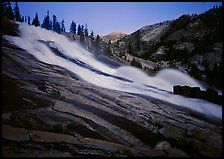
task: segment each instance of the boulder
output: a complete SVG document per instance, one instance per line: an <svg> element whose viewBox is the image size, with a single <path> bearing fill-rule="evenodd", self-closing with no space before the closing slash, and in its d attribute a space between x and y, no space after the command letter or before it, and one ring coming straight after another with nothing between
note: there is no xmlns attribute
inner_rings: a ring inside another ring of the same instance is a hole
<svg viewBox="0 0 224 159"><path fill-rule="evenodd" d="M222 105L223 101L222 103L222 96L220 95L218 95L217 91L216 91L213 89L209 88L205 91L201 91L199 87L195 87L183 86L175 85L177 86L173 86L173 90L174 94L182 95L186 97L192 98L196 98L208 100L210 102L215 103L221 105Z"/></svg>
<svg viewBox="0 0 224 159"><path fill-rule="evenodd" d="M201 98L201 92L200 87L193 87L191 93L190 97L195 98Z"/></svg>
<svg viewBox="0 0 224 159"><path fill-rule="evenodd" d="M182 94L182 87L178 85L177 86L173 86L173 90L174 94Z"/></svg>
<svg viewBox="0 0 224 159"><path fill-rule="evenodd" d="M182 89L182 95L187 97L191 97L192 88L188 86L183 86Z"/></svg>

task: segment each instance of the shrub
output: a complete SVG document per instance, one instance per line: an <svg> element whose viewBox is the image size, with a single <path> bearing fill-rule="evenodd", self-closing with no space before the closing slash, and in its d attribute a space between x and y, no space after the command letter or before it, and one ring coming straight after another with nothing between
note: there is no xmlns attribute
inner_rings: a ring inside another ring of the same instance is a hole
<svg viewBox="0 0 224 159"><path fill-rule="evenodd" d="M143 68L142 67L141 63L137 60L136 61L134 57L132 61L131 60L131 65L139 68Z"/></svg>

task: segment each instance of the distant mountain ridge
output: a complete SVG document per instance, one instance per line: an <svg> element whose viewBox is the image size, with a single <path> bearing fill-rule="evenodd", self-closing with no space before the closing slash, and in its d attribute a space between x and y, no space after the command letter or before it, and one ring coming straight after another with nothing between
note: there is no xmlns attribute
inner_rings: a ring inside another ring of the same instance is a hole
<svg viewBox="0 0 224 159"><path fill-rule="evenodd" d="M127 35L126 33L118 32L113 32L109 34L104 36L101 36L101 39L106 42L110 42L109 41L112 43L113 43Z"/></svg>

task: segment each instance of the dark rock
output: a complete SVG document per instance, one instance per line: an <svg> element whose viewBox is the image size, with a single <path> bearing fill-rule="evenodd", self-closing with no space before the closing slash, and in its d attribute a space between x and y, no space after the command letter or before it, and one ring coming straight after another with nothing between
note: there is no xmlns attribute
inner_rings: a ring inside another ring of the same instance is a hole
<svg viewBox="0 0 224 159"><path fill-rule="evenodd" d="M201 91L199 87L180 86L178 84L177 86L173 86L173 90L174 94L182 95L190 98L196 98L208 100L210 102L215 103L221 105L222 105L223 101L222 103L222 96L220 95L218 95L217 91L216 91L213 89L209 88L205 91Z"/></svg>
<svg viewBox="0 0 224 159"><path fill-rule="evenodd" d="M201 95L200 91L201 93L200 87L194 87L192 88L191 97L194 98L201 98Z"/></svg>
<svg viewBox="0 0 224 159"><path fill-rule="evenodd" d="M191 87L187 86L183 86L182 89L182 95L187 96L185 97L190 97L191 95L192 90Z"/></svg>
<svg viewBox="0 0 224 159"><path fill-rule="evenodd" d="M178 85L177 86L173 86L173 90L174 94L182 94L182 87Z"/></svg>

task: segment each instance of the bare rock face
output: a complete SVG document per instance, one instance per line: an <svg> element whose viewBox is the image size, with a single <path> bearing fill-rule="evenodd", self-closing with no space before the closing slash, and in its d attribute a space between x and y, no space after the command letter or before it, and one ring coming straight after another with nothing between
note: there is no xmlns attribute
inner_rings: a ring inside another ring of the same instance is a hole
<svg viewBox="0 0 224 159"><path fill-rule="evenodd" d="M3 98L2 109L2 152L3 156L55 156L59 157L68 156L89 156L93 157L106 156L118 157L131 156L137 157L152 156L170 156L174 157L187 156L193 157L198 156L203 157L207 156L222 157L222 121L199 115L186 110L182 110L178 107L147 97L98 87L81 80L78 76L63 68L41 62L37 60L27 52L9 43L3 39L2 44L2 79L3 85L2 94Z"/></svg>
<svg viewBox="0 0 224 159"><path fill-rule="evenodd" d="M127 35L127 34L120 32L115 32L111 33L107 35L101 37L103 41L107 42L108 44L110 40L111 43L114 43L118 41L120 39Z"/></svg>

